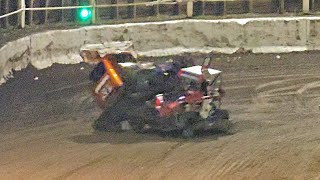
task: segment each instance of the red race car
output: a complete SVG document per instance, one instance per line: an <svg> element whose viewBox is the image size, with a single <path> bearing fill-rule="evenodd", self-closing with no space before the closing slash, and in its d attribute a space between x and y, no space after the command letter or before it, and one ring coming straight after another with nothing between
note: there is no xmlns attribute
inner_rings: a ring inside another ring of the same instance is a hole
<svg viewBox="0 0 320 180"><path fill-rule="evenodd" d="M189 137L193 136L196 130L218 129L226 132L230 126L229 115L228 111L220 109L221 102L224 92L222 85L222 72L209 67L212 58L205 59L203 65L195 65L181 61L175 61L169 60L165 62L156 63L152 62L138 62L133 51L128 50L131 43L122 42L126 44L120 48L114 48L123 44L113 43L116 45L88 45L81 50L81 55L85 62L91 63L95 62L96 66L90 75L90 79L94 81L94 94L104 111L94 124L95 129L102 130L119 130L132 129L138 132L142 132L148 129L155 129L163 131L181 130L184 137Z"/></svg>

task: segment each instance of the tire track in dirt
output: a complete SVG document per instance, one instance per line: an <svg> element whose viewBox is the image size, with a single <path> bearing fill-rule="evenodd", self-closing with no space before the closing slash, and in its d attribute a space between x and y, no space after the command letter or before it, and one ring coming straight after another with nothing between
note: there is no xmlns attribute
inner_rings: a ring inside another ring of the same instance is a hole
<svg viewBox="0 0 320 180"><path fill-rule="evenodd" d="M301 76L303 77L290 78L282 80L274 81L257 86L256 90L257 92L257 99L267 102L272 102L276 101L286 103L284 102L291 103L294 107L296 112L301 112L301 113L310 111L310 109L314 109L308 103L306 99L309 96L317 95L315 91L311 91L320 87L320 76L306 76L308 77Z"/></svg>
<svg viewBox="0 0 320 180"><path fill-rule="evenodd" d="M142 179L172 179L172 175L178 173L176 172L181 172L181 169L187 169L190 164L190 162L197 162L199 159L193 161L194 156L190 156L190 150L191 152L195 144L188 142L190 141L183 141L185 142L180 142L174 145L167 151L153 161L150 168L146 169L146 170ZM188 179L186 175L186 179Z"/></svg>
<svg viewBox="0 0 320 180"><path fill-rule="evenodd" d="M279 92L283 92L283 93L295 91L297 94L301 94L308 89L311 88L317 87L319 84L320 77L315 77L311 76L313 77L309 77L291 78L282 80L274 81L257 86L256 89L257 93L262 96L266 94L266 95L273 94Z"/></svg>
<svg viewBox="0 0 320 180"><path fill-rule="evenodd" d="M18 131L0 138L2 153L0 174L9 179L44 179L49 178L70 179L230 179L312 179L319 177L320 163L320 158L318 154L320 132L319 111L314 108L320 100L319 88L320 78L318 73L319 61L307 61L300 56L296 58L297 54L292 54L290 61L280 60L274 60L270 62L271 55L261 55L265 60L259 58L248 61L239 59L238 64L223 62L225 68L224 75L224 82L227 95L223 102L223 108L230 110L232 120L239 124L234 134L217 136L213 135L185 141L180 139L172 138L149 138L150 134L135 138L133 134L123 135L118 134L98 136L90 134L92 130L88 120L84 120L84 114L88 114L89 105L85 104L84 111L81 115L75 110L75 120L68 119L69 123L56 124L55 128L39 126L36 131L32 130L23 132ZM77 99L68 105L79 104L76 100L81 98L74 96L67 87L60 90L68 91L72 98ZM57 120L51 121L52 125L65 118L57 113ZM47 116L46 112L38 112ZM319 55L312 57L317 60ZM77 138L70 138L73 134ZM55 90L50 94L56 94Z"/></svg>
<svg viewBox="0 0 320 180"><path fill-rule="evenodd" d="M53 179L56 180L67 179L78 172L82 170L93 166L98 164L102 162L106 159L110 157L110 155L105 156L99 157L95 159L88 162L87 163L75 168L76 169L70 170L64 174L59 176Z"/></svg>
<svg viewBox="0 0 320 180"><path fill-rule="evenodd" d="M250 169L250 170L254 169L258 169L262 166L263 162L264 161L261 161L257 163L256 159L258 159L267 145L265 144L255 144L253 147L250 142L250 141L234 144L230 148L226 147L226 149L234 149L232 150L227 150L214 161L214 163L206 176L204 176L204 179L218 179L223 177L227 175L227 174L231 175L235 173L236 172L242 171ZM242 143L246 144L246 148L245 146L244 148ZM236 148L236 153L235 151Z"/></svg>
<svg viewBox="0 0 320 180"><path fill-rule="evenodd" d="M304 135L295 137L292 133L293 137L292 138L288 138L285 136L275 138L269 137L265 138L260 135L256 135L249 138L244 142L243 139L239 139L241 142L230 144L225 147L223 152L216 158L203 165L206 167L210 166L198 174L202 174L200 179L223 179L228 177L232 179L237 178L237 174L251 172L250 177L255 179L266 172L263 171L268 170L268 172L276 172L280 165L283 171L277 173L282 173L286 170L288 174L293 174L297 173L294 168L290 169L292 165L283 163L283 161L289 161L290 159L286 157L282 159L278 157L286 155L288 156L293 155L299 150L291 147L295 144L301 144L307 138ZM291 162L297 167L303 167L306 162L302 159ZM260 142L251 143L260 136Z"/></svg>
<svg viewBox="0 0 320 180"><path fill-rule="evenodd" d="M205 171L197 174L202 174L200 179L222 179L226 177L237 177L231 175L247 171L256 171L249 177L259 177L263 172L264 167L268 167L268 171L273 172L277 171L278 167L284 165L277 161L277 155L289 153L288 147L292 146L292 143L301 143L304 141L304 137L297 139L289 139L283 138L277 140L282 142L279 144L272 139L267 143L264 142L257 145L258 143L254 141L255 137L250 140L237 144L230 145L230 149L227 145L225 151L213 160L207 163L211 165L211 168L207 168ZM299 75L287 75L263 77L259 76L253 76L242 78L235 78L225 80L232 85L225 88L231 90L238 90L242 91L246 89L255 88L256 94L252 94L252 99L261 98L267 98L273 96L280 99L283 98L280 96L292 95L296 97L304 93L310 89L318 88L320 77L308 74L306 74L306 77ZM251 99L247 97L245 98L240 98L236 100L233 99L233 102L240 102L246 99ZM254 84L258 81L262 82L267 80L267 83L261 84L255 87ZM253 81L252 86L248 81ZM302 161L299 165L300 166L304 165ZM245 144L245 148L243 148L243 144ZM308 96L312 96L309 93ZM237 151L233 150L237 148ZM274 163L275 160L278 163ZM233 81L237 83L232 83Z"/></svg>
<svg viewBox="0 0 320 180"><path fill-rule="evenodd" d="M142 174L138 167L134 167L125 175L141 173L140 179L170 179L181 172L185 171L185 177L197 179L236 179L239 177L247 177L254 178L263 177L267 178L280 177L292 177L296 174L303 174L303 167L305 162L301 157L295 158L292 162L296 167L293 168L291 164L287 163L288 159L300 150L293 147L296 145L303 143L306 137L295 134L297 132L286 130L290 126L300 126L296 118L290 125L278 126L265 126L263 123L259 129L253 129L247 132L239 132L228 140L213 141L205 145L189 142L181 147L178 143L173 144L169 149L159 156L148 163L149 167L144 169ZM254 120L259 123L266 121L271 121L271 123L281 123L282 119L275 119L282 116L277 113L283 110L280 103L285 101L284 96L290 96L290 104L297 106L294 102L300 91L305 99L305 92L311 88L316 88L319 78L312 74L300 75L271 75L267 76L259 74L258 75L244 76L237 78L234 76L226 76L225 82L230 98L225 101L229 107L231 102L241 104L244 100L249 109L248 113L252 119L254 113L258 118ZM267 116L253 108L261 102L265 104L275 104L276 110L271 109ZM130 156L128 160L131 164L145 163L138 154ZM217 148L216 143L225 142L223 147ZM213 149L210 151L201 151L205 147ZM275 98L277 101L268 102L270 98ZM192 164L194 172L186 172L191 168ZM286 112L286 114L291 113L292 117L296 112ZM255 101L255 99L263 99L260 102ZM304 82L308 83L306 88Z"/></svg>

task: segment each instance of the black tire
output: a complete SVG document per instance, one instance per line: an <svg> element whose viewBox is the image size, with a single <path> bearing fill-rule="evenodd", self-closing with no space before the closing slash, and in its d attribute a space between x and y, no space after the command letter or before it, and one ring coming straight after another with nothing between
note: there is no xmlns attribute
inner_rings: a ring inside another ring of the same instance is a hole
<svg viewBox="0 0 320 180"><path fill-rule="evenodd" d="M225 133L226 133L230 130L231 126L231 121L229 119L229 112L226 110L221 110L222 115L221 116L221 126L220 131L221 131Z"/></svg>
<svg viewBox="0 0 320 180"><path fill-rule="evenodd" d="M126 115L124 110L119 108L122 106L120 102L117 102L112 105L112 106L105 109L99 117L94 121L93 125L92 125L95 130L102 131L121 131L121 121L126 120Z"/></svg>
<svg viewBox="0 0 320 180"><path fill-rule="evenodd" d="M102 131L121 131L121 126L120 122L116 116L111 115L111 112L109 111L105 112L103 112L98 119L95 120L92 125L95 130Z"/></svg>
<svg viewBox="0 0 320 180"><path fill-rule="evenodd" d="M133 131L135 131L137 133L145 133L144 127L145 125L145 123L138 118L136 117L129 117L129 123Z"/></svg>
<svg viewBox="0 0 320 180"><path fill-rule="evenodd" d="M222 119L229 119L229 112L226 110L220 110Z"/></svg>
<svg viewBox="0 0 320 180"><path fill-rule="evenodd" d="M135 132L140 133L144 133L148 130L145 127L147 123L151 121L149 120L156 118L153 114L152 110L154 109L152 107L152 109L148 107L145 102L138 102L138 103L134 105L134 109L133 107L129 113L128 111L128 115L127 118L131 127Z"/></svg>
<svg viewBox="0 0 320 180"><path fill-rule="evenodd" d="M232 125L230 120L229 119L229 112L226 110L217 109L214 114L213 114L208 118L212 118L213 120L218 122L218 127L217 131L218 130L224 133L227 133L231 127L231 125Z"/></svg>
<svg viewBox="0 0 320 180"><path fill-rule="evenodd" d="M194 131L192 127L190 126L185 128L184 128L182 132L182 137L185 138L190 138L194 137Z"/></svg>
<svg viewBox="0 0 320 180"><path fill-rule="evenodd" d="M231 124L230 120L225 118L226 119L222 119L221 121L221 125L219 129L219 131L223 132L224 133L230 132L229 131L230 129L232 124Z"/></svg>
<svg viewBox="0 0 320 180"><path fill-rule="evenodd" d="M195 112L186 112L178 116L179 120L184 122L184 126L182 130L182 137L186 138L190 138L194 137L194 129L193 125L197 122L197 120L199 117L199 113Z"/></svg>

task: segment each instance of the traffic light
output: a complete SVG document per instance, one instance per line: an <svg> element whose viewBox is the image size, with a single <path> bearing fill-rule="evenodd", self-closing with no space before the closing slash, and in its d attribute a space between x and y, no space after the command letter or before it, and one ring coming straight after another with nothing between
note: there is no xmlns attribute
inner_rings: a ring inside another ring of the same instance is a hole
<svg viewBox="0 0 320 180"><path fill-rule="evenodd" d="M77 11L76 15L78 23L83 24L91 24L92 22L92 17L93 15L92 8L88 7L85 7L77 9ZM90 1L88 0L80 0L80 5L83 6L88 6L90 5Z"/></svg>
<svg viewBox="0 0 320 180"><path fill-rule="evenodd" d="M77 13L77 17L78 23L83 24L91 24L92 18L92 9L90 8L82 8L78 9Z"/></svg>
<svg viewBox="0 0 320 180"><path fill-rule="evenodd" d="M83 8L79 9L79 11L78 16L79 20L84 21L88 21L88 20L90 21L92 17L92 10L89 8Z"/></svg>

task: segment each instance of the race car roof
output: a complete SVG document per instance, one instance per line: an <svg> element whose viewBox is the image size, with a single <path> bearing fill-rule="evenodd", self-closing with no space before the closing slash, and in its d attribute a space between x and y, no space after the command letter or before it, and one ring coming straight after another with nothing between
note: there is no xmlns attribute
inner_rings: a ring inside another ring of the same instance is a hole
<svg viewBox="0 0 320 180"><path fill-rule="evenodd" d="M180 75L183 77L190 78L195 80L199 80L203 78L203 75L201 70L202 68L202 66L198 66L200 65L196 66L188 67L186 68L182 68L180 71ZM223 71L215 70L217 69L208 68L208 72L209 70L210 75L214 76L219 74Z"/></svg>
<svg viewBox="0 0 320 180"><path fill-rule="evenodd" d="M201 75L202 73L201 68L202 70L202 66L196 65L198 66L193 66L185 68L180 69L182 70L182 71L191 73L197 75ZM211 76L212 75L213 75L221 73L223 71L215 70L217 69L208 68L208 70Z"/></svg>

